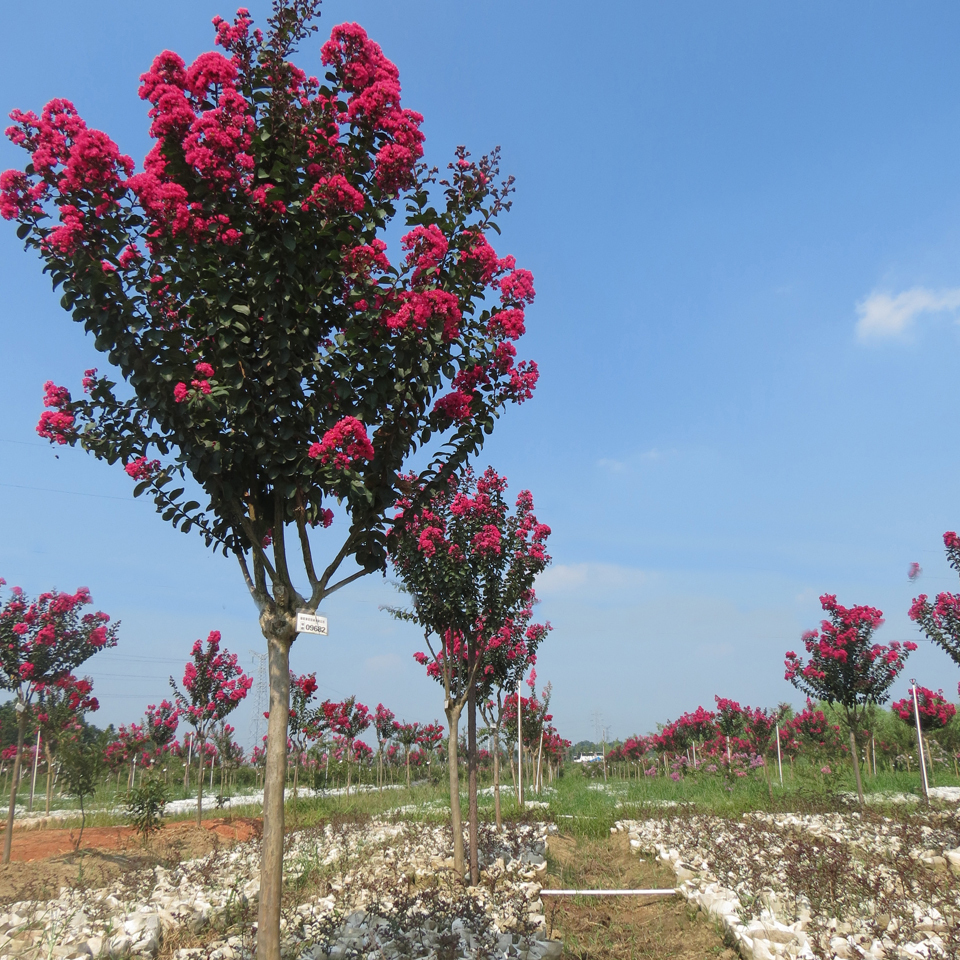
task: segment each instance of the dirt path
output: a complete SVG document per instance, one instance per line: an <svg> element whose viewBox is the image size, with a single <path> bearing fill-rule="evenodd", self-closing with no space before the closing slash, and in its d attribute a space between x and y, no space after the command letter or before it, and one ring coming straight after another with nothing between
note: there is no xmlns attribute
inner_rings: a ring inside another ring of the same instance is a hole
<svg viewBox="0 0 960 960"><path fill-rule="evenodd" d="M55 897L62 886L81 887L98 887L106 885L114 878L131 871L161 865L169 866L181 860L202 856L216 849L259 836L260 820L236 817L205 820L201 829L192 821L168 823L145 844L130 826L97 827L84 829L80 851L74 850L79 828L14 830L10 865L0 865L0 904L21 900Z"/></svg>
<svg viewBox="0 0 960 960"><path fill-rule="evenodd" d="M543 897L549 935L563 938L565 960L635 960L648 959L702 960L709 958L731 959L737 955L725 946L721 936L711 920L677 896L658 898L635 897L599 898ZM672 871L655 861L644 860L631 851L625 834L618 834L599 840L561 835L550 837L548 851L548 871L543 884L545 888L597 889L625 889L672 888L676 882Z"/></svg>

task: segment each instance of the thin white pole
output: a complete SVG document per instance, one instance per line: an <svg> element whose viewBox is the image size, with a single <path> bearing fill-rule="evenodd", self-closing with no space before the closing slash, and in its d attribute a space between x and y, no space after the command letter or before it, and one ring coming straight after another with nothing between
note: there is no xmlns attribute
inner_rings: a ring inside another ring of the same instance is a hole
<svg viewBox="0 0 960 960"><path fill-rule="evenodd" d="M919 715L919 709L915 682L911 687L915 710L915 715L918 747L924 794L925 799L929 800L929 787L923 749L921 727Z"/></svg>
<svg viewBox="0 0 960 960"><path fill-rule="evenodd" d="M783 787L783 776L782 763L780 739L779 722L776 726L777 754L778 758L778 764L779 776L781 788Z"/></svg>
<svg viewBox="0 0 960 960"><path fill-rule="evenodd" d="M522 733L522 672L517 687L518 705L518 801L521 808L525 807L523 793L523 780Z"/></svg>
<svg viewBox="0 0 960 960"><path fill-rule="evenodd" d="M544 889L540 891L540 895L573 896L641 896L674 895L678 892L674 887L667 889L637 889L615 890L603 890L551 889Z"/></svg>

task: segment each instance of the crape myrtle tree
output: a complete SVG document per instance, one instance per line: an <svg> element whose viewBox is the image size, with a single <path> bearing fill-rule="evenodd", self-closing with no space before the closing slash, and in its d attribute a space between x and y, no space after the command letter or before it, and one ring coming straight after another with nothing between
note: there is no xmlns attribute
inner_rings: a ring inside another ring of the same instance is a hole
<svg viewBox="0 0 960 960"><path fill-rule="evenodd" d="M109 624L110 617L103 612L81 613L82 608L92 602L89 590L81 587L73 594L52 591L43 593L34 601L29 600L20 587L14 586L0 610L0 688L12 692L18 717L17 736L2 861L9 863L18 784L24 749L24 738L35 697L71 675L73 671L100 650L116 645L118 624ZM0 577L0 587L6 584Z"/></svg>
<svg viewBox="0 0 960 960"><path fill-rule="evenodd" d="M915 685L916 697L916 711L912 694L891 705L892 712L908 725L913 725L918 721L923 737L932 775L933 769L932 757L927 736L931 732L944 729L956 714L956 707L945 699L942 689L935 692L919 685Z"/></svg>
<svg viewBox="0 0 960 960"><path fill-rule="evenodd" d="M288 724L288 737L292 744L294 756L294 780L293 787L294 797L298 795L299 768L308 745L308 741L313 739L317 736L315 709L310 706L318 688L315 672L296 676L291 670L290 678L291 701Z"/></svg>
<svg viewBox="0 0 960 960"><path fill-rule="evenodd" d="M419 742L421 728L419 722L393 722L393 737L403 747L406 776L406 787L410 789L410 756L412 748Z"/></svg>
<svg viewBox="0 0 960 960"><path fill-rule="evenodd" d="M422 164L421 115L400 106L399 71L357 23L337 26L321 51L324 79L309 76L289 60L298 45L312 34L320 0L276 0L264 35L241 9L232 23L215 18L217 52L202 53L190 66L166 50L142 78L140 96L148 102L154 144L140 173L105 133L89 128L68 100L52 100L40 113L13 111L9 137L31 155L26 167L0 174L0 215L19 222L18 236L39 253L65 308L90 332L116 373L87 372L82 397L50 384L40 433L56 443L78 444L99 458L122 466L176 528L198 531L208 546L236 558L257 610L269 653L270 701L258 955L278 958L290 645L297 636L297 611L315 611L329 593L385 565L385 514L409 483L400 477L408 458L435 437L443 443L412 484L426 495L476 453L505 406L531 397L538 375L535 363L517 362L514 343L525 331L524 309L534 300L532 276L487 241L510 204L511 180L499 182L497 152L476 161L460 147L444 180ZM324 565L315 565L312 531L330 526L334 499L348 515ZM390 260L382 235L396 223L405 225L401 254Z"/></svg>
<svg viewBox="0 0 960 960"><path fill-rule="evenodd" d="M847 608L837 603L835 595L820 596L821 607L830 617L821 622L820 630L807 631L802 638L809 658L806 662L793 651L787 652L785 678L808 696L840 707L849 733L853 765L859 800L862 806L864 799L859 763L861 730L870 705L884 703L889 697L889 689L903 668L907 655L918 647L915 643L894 641L886 645L873 643L873 634L883 623L881 610L860 605Z"/></svg>
<svg viewBox="0 0 960 960"><path fill-rule="evenodd" d="M743 734L746 720L743 710L738 702L715 695L717 710L715 714L715 722L718 730L724 738L728 764L731 764L731 756L730 741L731 737L739 738Z"/></svg>
<svg viewBox="0 0 960 960"><path fill-rule="evenodd" d="M910 618L915 621L924 634L942 648L959 667L960 665L960 595L942 591L933 603L923 594L914 599L909 612ZM949 565L960 574L960 537L954 531L948 531L942 536Z"/></svg>
<svg viewBox="0 0 960 960"><path fill-rule="evenodd" d="M59 749L65 737L75 736L82 727L85 714L99 710L99 701L93 694L92 680L88 677L78 679L71 673L47 685L40 691L35 710L35 718L40 734L46 765L45 813L49 815L52 796L52 773Z"/></svg>
<svg viewBox="0 0 960 960"><path fill-rule="evenodd" d="M199 756L199 768L197 798L197 825L202 826L203 766L207 741L218 723L222 723L246 696L253 683L252 677L246 675L238 664L237 655L220 648L221 635L219 631L210 631L204 648L203 640L196 640L191 650L192 660L185 665L182 692L172 676L169 681L181 713L195 731L194 748Z"/></svg>
<svg viewBox="0 0 960 960"><path fill-rule="evenodd" d="M927 688L916 685L917 708L915 712L913 694L892 704L891 709L900 719L909 724L916 723L916 714L919 713L919 725L924 732L941 729L945 727L956 713L956 707L945 699L942 689L935 692Z"/></svg>
<svg viewBox="0 0 960 960"><path fill-rule="evenodd" d="M535 596L531 595L530 602L505 623L502 632L509 640L485 652L483 668L479 676L478 709L493 737L493 781L496 829L502 829L502 819L500 785L501 734L509 695L519 689L523 676L536 660L536 651L552 628L550 624L531 624Z"/></svg>
<svg viewBox="0 0 960 960"><path fill-rule="evenodd" d="M330 731L337 737L343 738L345 747L344 756L347 767L346 792L348 797L351 783L351 761L354 756L355 741L370 725L374 718L367 706L357 701L354 695L341 702L323 701L320 706L319 713L322 719L317 722Z"/></svg>
<svg viewBox="0 0 960 960"><path fill-rule="evenodd" d="M396 618L417 624L423 630L429 653L419 652L415 657L443 687L445 713L449 730L448 758L455 869L460 877L465 874L457 749L459 719L468 706L468 760L471 880L478 883L476 789L476 705L488 657L501 647L510 659L533 660L527 644L538 642L541 635L531 630L518 636L512 626L535 603L534 580L551 560L543 548L551 529L537 520L530 491L520 491L512 513L506 498L507 482L491 466L477 479L469 467L434 494L423 507L410 497L398 501L397 523L391 534L391 559L402 589L410 599L410 608L389 610Z"/></svg>
<svg viewBox="0 0 960 960"><path fill-rule="evenodd" d="M394 734L395 714L381 703L378 703L373 718L373 722L377 743L378 787L381 793L383 785L383 755L385 746L393 739Z"/></svg>

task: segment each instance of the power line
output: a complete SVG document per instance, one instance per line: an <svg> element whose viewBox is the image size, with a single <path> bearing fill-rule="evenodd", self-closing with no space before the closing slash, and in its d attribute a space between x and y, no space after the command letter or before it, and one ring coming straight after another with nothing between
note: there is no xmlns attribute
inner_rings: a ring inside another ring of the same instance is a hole
<svg viewBox="0 0 960 960"><path fill-rule="evenodd" d="M35 442L15 440L4 438L0 438L0 442L19 445L23 445L41 448L49 449L49 445Z"/></svg>
<svg viewBox="0 0 960 960"><path fill-rule="evenodd" d="M0 483L0 487L25 490L39 492L45 492L76 496L105 499L118 500L127 503L133 503L132 498L64 490L5 483Z"/></svg>

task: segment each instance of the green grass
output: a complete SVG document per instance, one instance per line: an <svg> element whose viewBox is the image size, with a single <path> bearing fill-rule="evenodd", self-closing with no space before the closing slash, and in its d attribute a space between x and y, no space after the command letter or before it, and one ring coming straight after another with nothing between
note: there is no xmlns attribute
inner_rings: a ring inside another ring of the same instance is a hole
<svg viewBox="0 0 960 960"><path fill-rule="evenodd" d="M510 780L501 785L501 807L504 820L552 819L565 831L579 836L600 838L617 820L676 814L677 809L735 817L751 810L809 812L848 808L855 786L851 767L833 765L833 773L823 776L818 767L798 762L793 769L784 767L785 782L781 788L774 766L769 783L760 770L729 783L716 774L697 773L676 781L663 776L626 779L611 774L605 784L602 776L572 763L540 796L528 789L526 800L549 803L549 808L535 806L520 811ZM413 787L356 793L287 799L286 817L289 827L309 827L342 818L391 817L413 821L444 823L449 821L449 799L445 778L440 782L418 784ZM108 812L102 808L122 807L125 799L125 782L118 792L115 779L103 784L86 802L88 826L110 826L127 822L122 813ZM869 794L923 794L918 771L882 771L875 777L863 772L864 791ZM205 810L204 817L261 815L261 806L253 803L224 810ZM494 797L482 792L478 800L481 820L494 820ZM194 799L196 793L183 790L181 780L169 784L169 799ZM79 807L75 800L54 797L53 809L74 811L79 822ZM960 786L960 778L938 769L935 784L942 786ZM166 817L172 821L188 821L196 815L193 809ZM34 801L34 813L42 816L45 800L39 791ZM461 800L464 819L467 813L467 796L462 791ZM63 820L64 827L73 825L73 817ZM903 805L879 804L892 810Z"/></svg>

